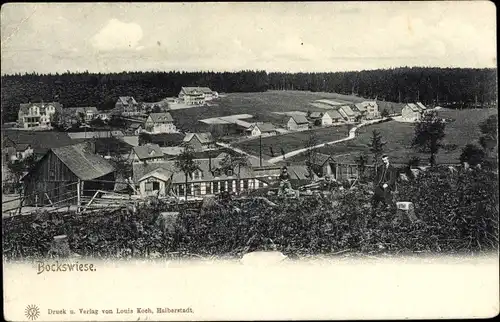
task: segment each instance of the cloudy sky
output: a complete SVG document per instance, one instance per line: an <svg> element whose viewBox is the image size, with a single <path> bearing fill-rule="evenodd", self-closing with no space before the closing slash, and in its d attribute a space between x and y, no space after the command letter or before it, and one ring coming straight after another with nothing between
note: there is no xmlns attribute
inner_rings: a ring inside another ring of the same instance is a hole
<svg viewBox="0 0 500 322"><path fill-rule="evenodd" d="M50 3L30 4L12 3L1 6L1 52L2 74L31 72L50 73L67 71L114 72L136 70L200 70L231 71L245 69L264 69L268 71L331 71L354 70L407 66L467 67L496 67L496 26L495 5L490 2L379 2L257 3L128 3L75 4Z"/></svg>

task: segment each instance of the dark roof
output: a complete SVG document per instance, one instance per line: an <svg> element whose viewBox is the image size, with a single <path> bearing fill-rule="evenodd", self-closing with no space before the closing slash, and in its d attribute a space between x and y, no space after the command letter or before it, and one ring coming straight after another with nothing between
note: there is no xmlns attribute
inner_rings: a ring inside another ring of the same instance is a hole
<svg viewBox="0 0 500 322"><path fill-rule="evenodd" d="M337 111L339 110L335 110L331 109L333 110L327 110L324 114L324 115L327 114L333 119L343 119L343 116Z"/></svg>
<svg viewBox="0 0 500 322"><path fill-rule="evenodd" d="M164 153L163 152L158 144L145 144L147 145L137 146L133 147L133 152L137 155L140 160L145 160L153 158L160 158L164 157Z"/></svg>
<svg viewBox="0 0 500 322"><path fill-rule="evenodd" d="M313 119L317 118L321 118L323 114L321 113L323 112L312 112L309 117Z"/></svg>
<svg viewBox="0 0 500 322"><path fill-rule="evenodd" d="M320 153L316 153L315 156L314 164L316 165L323 166L328 160L332 158L332 156Z"/></svg>
<svg viewBox="0 0 500 322"><path fill-rule="evenodd" d="M86 143L50 149L80 180L92 180L106 175L110 173L114 172L114 167L105 159L86 150Z"/></svg>
<svg viewBox="0 0 500 322"><path fill-rule="evenodd" d="M339 109L341 109L349 116L354 116L359 113L353 111L349 105L344 105Z"/></svg>
<svg viewBox="0 0 500 322"><path fill-rule="evenodd" d="M184 142L188 142L192 140L195 137L197 137L199 141L203 144L211 143L215 141L214 140L212 134L209 132L206 132L202 133L187 133L184 138L183 140Z"/></svg>
<svg viewBox="0 0 500 322"><path fill-rule="evenodd" d="M36 131L10 130L6 129L2 131L3 137L13 142L16 146L20 144L29 144L33 149L35 154L44 154L48 152L51 148L55 148L74 144L74 141L69 137L67 133L50 131Z"/></svg>
<svg viewBox="0 0 500 322"><path fill-rule="evenodd" d="M20 108L19 112L21 112L25 114L26 114L30 111L28 111L31 106L35 106L39 107L40 111L44 114L44 109L48 106L54 106L55 111L61 112L63 110L62 108L62 104L61 104L57 102L45 102L43 103L24 103L20 104Z"/></svg>
<svg viewBox="0 0 500 322"><path fill-rule="evenodd" d="M149 116L151 117L152 121L156 123L173 122L173 119L170 113L166 112L164 113L150 113Z"/></svg>
<svg viewBox="0 0 500 322"><path fill-rule="evenodd" d="M156 144L157 144L161 147L177 146L181 144L183 142L184 136L183 134L179 133L163 133L161 134L150 134L151 141L151 143Z"/></svg>
<svg viewBox="0 0 500 322"><path fill-rule="evenodd" d="M196 87L191 86L187 87L182 87L181 91L182 90L185 94L194 94L201 93L208 94L213 92L210 88L206 87Z"/></svg>
<svg viewBox="0 0 500 322"><path fill-rule="evenodd" d="M407 106L408 107L414 112L422 112L423 110L417 105L413 103L408 103Z"/></svg>
<svg viewBox="0 0 500 322"><path fill-rule="evenodd" d="M267 132L271 132L276 131L276 129L274 125L270 123L263 123L259 124L255 124L254 126L258 127L260 131L264 133Z"/></svg>
<svg viewBox="0 0 500 322"><path fill-rule="evenodd" d="M133 146L132 145L121 140L115 137L110 137L108 138L101 138L93 139L94 145L95 143L95 148L96 154L103 155L107 155L109 151L110 153L123 154L129 154Z"/></svg>
<svg viewBox="0 0 500 322"><path fill-rule="evenodd" d="M296 124L308 124L309 122L305 116L303 115L295 115L295 114L290 117L295 121Z"/></svg>
<svg viewBox="0 0 500 322"><path fill-rule="evenodd" d="M129 102L133 104L137 104L136 100L133 97L129 96L125 96L123 97L119 97L117 103L120 103L124 105L128 105L129 103Z"/></svg>

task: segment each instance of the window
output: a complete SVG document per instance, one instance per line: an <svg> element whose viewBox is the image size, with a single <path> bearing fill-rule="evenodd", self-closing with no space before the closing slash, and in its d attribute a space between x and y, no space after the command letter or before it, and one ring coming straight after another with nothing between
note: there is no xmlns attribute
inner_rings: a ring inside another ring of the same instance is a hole
<svg viewBox="0 0 500 322"><path fill-rule="evenodd" d="M156 191L160 190L160 183L156 181L152 183L152 190Z"/></svg>
<svg viewBox="0 0 500 322"><path fill-rule="evenodd" d="M220 182L213 182L213 192L214 194L219 193L219 186Z"/></svg>
<svg viewBox="0 0 500 322"><path fill-rule="evenodd" d="M146 182L145 185L145 191L149 192L152 191L153 191L153 183L151 182Z"/></svg>
<svg viewBox="0 0 500 322"><path fill-rule="evenodd" d="M249 186L249 180L243 180L243 189L247 190Z"/></svg>
<svg viewBox="0 0 500 322"><path fill-rule="evenodd" d="M178 194L180 195L184 195L185 191L185 186L183 185L179 185L178 188Z"/></svg>

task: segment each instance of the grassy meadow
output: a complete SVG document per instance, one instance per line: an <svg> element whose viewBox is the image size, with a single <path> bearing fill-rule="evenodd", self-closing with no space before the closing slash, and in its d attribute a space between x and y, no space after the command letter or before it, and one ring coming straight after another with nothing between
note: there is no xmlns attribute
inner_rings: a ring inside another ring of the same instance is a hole
<svg viewBox="0 0 500 322"><path fill-rule="evenodd" d="M413 156L419 156L422 164L426 164L429 158L428 154L418 153L411 149L411 142L414 135L414 124L391 121L385 123L377 124L360 128L355 139L330 146L319 148L318 152L327 154L340 155L363 152L370 154L368 146L370 142L373 130L379 131L386 143L384 152L388 154L394 163L405 163ZM444 109L439 111L439 116L445 118L450 118L455 121L447 124L445 130L445 137L442 143L445 147L441 148L435 160L439 163L458 163L462 148L469 143L478 144L478 139L480 135L479 124L491 115L494 115L498 113L497 109L479 109L457 110ZM289 160L292 163L303 163L305 155L299 155Z"/></svg>
<svg viewBox="0 0 500 322"><path fill-rule="evenodd" d="M333 93L298 91L266 91L268 92L246 93L230 93L220 98L213 101L218 106L208 106L174 110L170 111L174 119L177 126L181 129L188 129L195 131L206 129L206 125L202 124L199 120L208 118L233 115L234 114L251 114L255 118L246 120L249 122L270 122L276 125L285 126L289 118L284 115L275 114L274 112L309 111L320 111L324 112L324 109L318 108L308 104L316 100L323 99L337 99L355 103L367 100L356 96L344 95ZM398 113L401 109L402 104L378 101L380 108L392 110L391 107Z"/></svg>

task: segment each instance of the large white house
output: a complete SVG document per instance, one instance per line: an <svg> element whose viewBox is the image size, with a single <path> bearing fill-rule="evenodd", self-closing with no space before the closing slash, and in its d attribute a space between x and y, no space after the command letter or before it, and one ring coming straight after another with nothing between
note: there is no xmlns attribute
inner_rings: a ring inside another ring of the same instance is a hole
<svg viewBox="0 0 500 322"><path fill-rule="evenodd" d="M356 109L367 119L373 119L380 118L380 114L379 107L376 101L363 101L365 102L357 103L355 105Z"/></svg>
<svg viewBox="0 0 500 322"><path fill-rule="evenodd" d="M51 102L49 103L34 103L20 104L20 108L18 114L18 123L19 127L24 128L50 128L51 118L57 110L60 114L62 111L62 104L55 102Z"/></svg>
<svg viewBox="0 0 500 322"><path fill-rule="evenodd" d="M218 97L218 93L213 91L207 87L195 87L189 86L191 87L182 87L180 92L178 96L181 101L185 104L190 105L203 105L207 101L211 100Z"/></svg>
<svg viewBox="0 0 500 322"><path fill-rule="evenodd" d="M170 113L166 112L164 113L150 113L145 123L145 130L151 133L157 134L162 133L176 133L177 131L176 127L173 122L173 119Z"/></svg>
<svg viewBox="0 0 500 322"><path fill-rule="evenodd" d="M424 114L427 109L422 103L418 102L416 104L414 103L407 103L403 108L401 114L402 112L402 119L407 122L417 122L421 120Z"/></svg>

